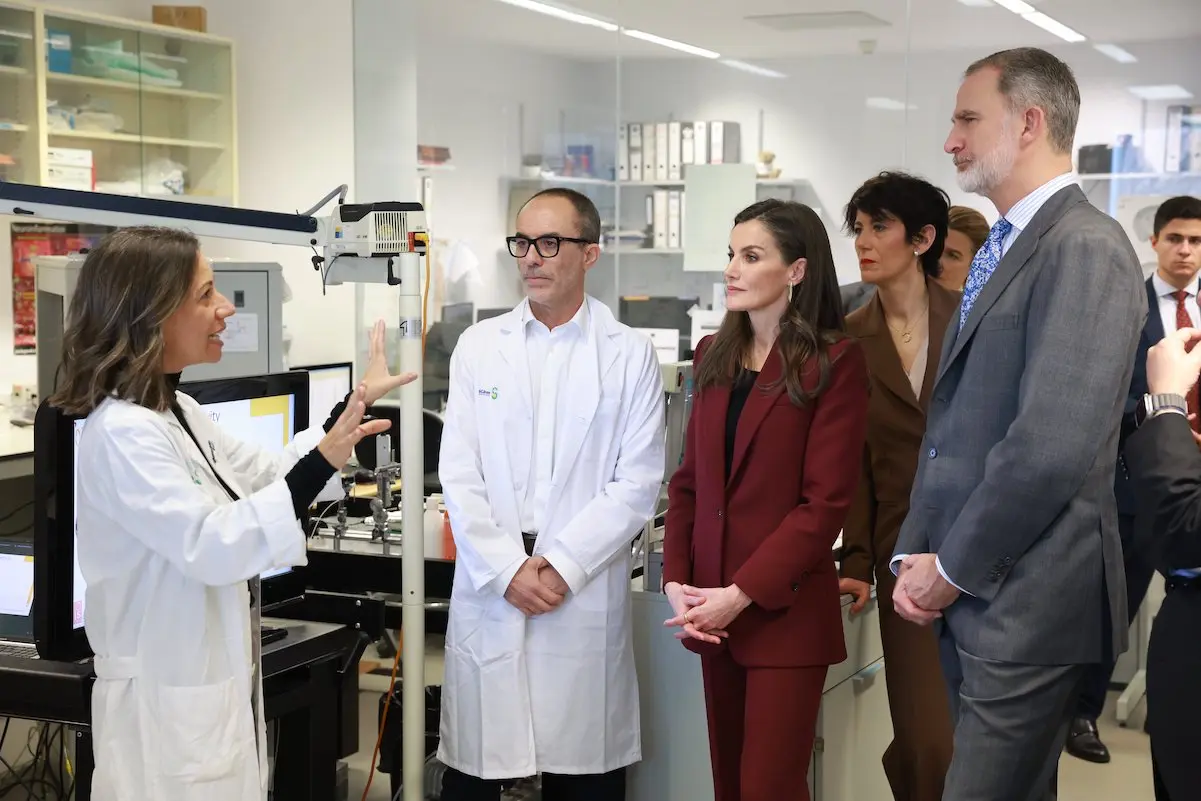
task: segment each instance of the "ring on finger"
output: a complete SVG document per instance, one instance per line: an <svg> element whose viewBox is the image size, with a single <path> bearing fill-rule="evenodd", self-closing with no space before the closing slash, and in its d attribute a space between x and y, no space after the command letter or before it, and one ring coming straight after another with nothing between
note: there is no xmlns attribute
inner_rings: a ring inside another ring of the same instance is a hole
<svg viewBox="0 0 1201 801"><path fill-rule="evenodd" d="M686 623L690 622L689 617L691 610L692 609L687 609L684 614L684 619Z"/></svg>

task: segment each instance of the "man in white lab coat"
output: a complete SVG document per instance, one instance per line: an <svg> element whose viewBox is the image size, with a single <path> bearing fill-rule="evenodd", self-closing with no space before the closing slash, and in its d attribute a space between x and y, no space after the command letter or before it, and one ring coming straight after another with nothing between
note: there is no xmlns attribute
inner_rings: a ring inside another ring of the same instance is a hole
<svg viewBox="0 0 1201 801"><path fill-rule="evenodd" d="M440 476L456 544L457 560L446 641L439 759L449 767L443 786L443 801L498 801L503 781L542 773L543 801L621 801L625 794L624 768L641 758L639 698L632 648L629 605L632 539L654 513L664 470L664 404L659 363L649 338L618 322L606 306L585 294L584 278L599 256L600 217L589 198L568 189L550 189L538 194L519 211L516 235L507 238L528 297L512 312L477 323L462 335L451 358L450 389L440 456Z"/></svg>

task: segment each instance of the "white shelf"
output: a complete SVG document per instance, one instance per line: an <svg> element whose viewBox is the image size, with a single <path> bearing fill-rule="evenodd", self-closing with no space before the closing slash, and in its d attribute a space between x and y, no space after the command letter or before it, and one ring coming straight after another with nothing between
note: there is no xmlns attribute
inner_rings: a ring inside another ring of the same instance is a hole
<svg viewBox="0 0 1201 801"><path fill-rule="evenodd" d="M24 68L5 65L0 65L0 75L25 76L29 74L29 70Z"/></svg>
<svg viewBox="0 0 1201 801"><path fill-rule="evenodd" d="M219 102L224 100L225 96L215 93L203 92L174 87L156 85L152 83L136 83L62 73L47 72L47 84L62 84L154 95Z"/></svg>
<svg viewBox="0 0 1201 801"><path fill-rule="evenodd" d="M648 188L668 188L675 187L682 188L686 185L684 180L614 181L603 179L566 176L555 176L550 178L513 177L508 180L518 183L541 183L593 185ZM807 179L797 178L791 179L778 178L774 179L756 179L756 184L760 186L789 186L800 185L810 183Z"/></svg>
<svg viewBox="0 0 1201 801"><path fill-rule="evenodd" d="M1184 178L1201 178L1201 172L1193 171L1189 172L1141 172L1119 173L1090 173L1078 174L1081 181L1128 180L1133 179L1161 179Z"/></svg>
<svg viewBox="0 0 1201 801"><path fill-rule="evenodd" d="M0 132L27 132L29 129L27 125L16 123L8 123L0 122Z"/></svg>
<svg viewBox="0 0 1201 801"><path fill-rule="evenodd" d="M71 138L95 141L107 141L132 144L214 150L226 150L225 146L219 143L162 137L144 136L137 134L101 132L102 131L53 130L47 132L49 137Z"/></svg>
<svg viewBox="0 0 1201 801"><path fill-rule="evenodd" d="M417 168L418 172L445 172L454 171L455 165L447 163L445 164L419 164Z"/></svg>
<svg viewBox="0 0 1201 801"><path fill-rule="evenodd" d="M534 177L516 176L508 179L515 183L557 184L580 185L612 186L616 183L610 180L588 177L564 176Z"/></svg>
<svg viewBox="0 0 1201 801"><path fill-rule="evenodd" d="M682 255L685 251L680 248L648 248L624 246L606 248L602 250L602 255L607 255L618 254L623 256L642 255Z"/></svg>

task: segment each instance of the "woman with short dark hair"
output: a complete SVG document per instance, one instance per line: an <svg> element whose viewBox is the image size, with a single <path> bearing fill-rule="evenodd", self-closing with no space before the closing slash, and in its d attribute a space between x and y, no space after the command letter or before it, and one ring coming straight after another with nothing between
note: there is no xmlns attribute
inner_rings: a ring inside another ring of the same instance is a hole
<svg viewBox="0 0 1201 801"><path fill-rule="evenodd" d="M307 539L298 519L326 488L340 495L336 474L361 438L387 429L387 421L360 422L366 405L414 376L390 377L384 356L382 322L373 332L371 361L362 383L323 426L303 431L278 456L224 434L193 399L177 389L181 372L191 365L218 362L222 352L221 334L235 307L215 289L212 269L192 234L167 228L128 228L110 234L86 255L72 300L64 340L60 385L39 416L65 414L84 421L75 454L78 561L86 586L86 635L95 654L92 708L95 801L262 801L267 792L257 601L252 600L248 582L270 569L305 564Z"/></svg>
<svg viewBox="0 0 1201 801"><path fill-rule="evenodd" d="M902 620L892 608L892 590L896 580L888 565L906 513L945 333L957 318L960 295L939 285L940 259L948 228L948 199L945 192L919 177L888 171L869 180L855 192L845 211L845 229L854 236L863 280L878 288L871 300L847 318L848 331L862 343L872 384L867 436L859 488L844 529L841 591L856 596L851 612L858 613L868 601L874 578L894 738L882 760L896 801L940 801L951 754L953 729L933 631Z"/></svg>

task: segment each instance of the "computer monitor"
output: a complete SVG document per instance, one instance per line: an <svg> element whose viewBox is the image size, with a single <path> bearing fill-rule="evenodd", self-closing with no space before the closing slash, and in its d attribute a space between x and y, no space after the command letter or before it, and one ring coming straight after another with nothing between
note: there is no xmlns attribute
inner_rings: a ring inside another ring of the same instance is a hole
<svg viewBox="0 0 1201 801"><path fill-rule="evenodd" d="M35 418L35 558L34 633L40 655L47 659L74 661L92 655L84 632L86 585L78 564L76 507L78 482L75 459L76 447L86 425L86 417L67 415L43 402ZM233 436L272 451L281 451L297 432L308 426L308 377L300 371L253 377L211 380L181 384L180 389L197 400L218 426ZM304 597L304 576L300 570L283 567L263 573L260 602L265 611Z"/></svg>
<svg viewBox="0 0 1201 801"><path fill-rule="evenodd" d="M33 543L30 539L0 538L0 644L33 645L32 607L34 578Z"/></svg>
<svg viewBox="0 0 1201 801"><path fill-rule="evenodd" d="M474 304L469 302L465 303L445 304L442 308L442 314L441 321L449 323L463 323L470 325L474 320Z"/></svg>
<svg viewBox="0 0 1201 801"><path fill-rule="evenodd" d="M477 322L499 316L500 316L513 310L510 306L505 308L482 308L477 311Z"/></svg>
<svg viewBox="0 0 1201 801"><path fill-rule="evenodd" d="M309 425L321 425L327 420L333 408L351 392L353 387L353 365L349 362L292 367L292 370L307 372L309 377Z"/></svg>
<svg viewBox="0 0 1201 801"><path fill-rule="evenodd" d="M193 397L224 431L243 441L252 442L269 451L280 453L297 434L311 425L310 377L300 370L254 377L187 382L180 385L180 390ZM283 606L303 599L305 589L303 569L284 566L261 573L260 604L263 612L272 612ZM329 412L328 408L319 420L323 424ZM302 524L307 531L308 520L301 520ZM337 400L345 398L345 391Z"/></svg>

